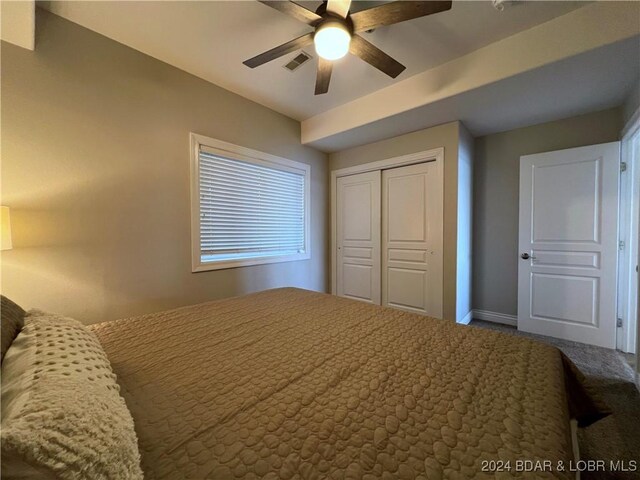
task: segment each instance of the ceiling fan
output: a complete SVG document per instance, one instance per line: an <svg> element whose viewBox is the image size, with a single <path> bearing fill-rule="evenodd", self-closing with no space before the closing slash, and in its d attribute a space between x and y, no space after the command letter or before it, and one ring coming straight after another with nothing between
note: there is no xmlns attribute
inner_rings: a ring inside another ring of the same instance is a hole
<svg viewBox="0 0 640 480"><path fill-rule="evenodd" d="M312 27L314 31L271 49L243 62L247 67L254 68L314 43L318 59L315 95L323 94L328 91L333 67L333 61L343 57L348 53L355 55L391 77L396 78L406 67L363 38L358 33L424 16L450 10L452 1L395 1L350 14L351 0L325 0L314 12L292 1L279 1L257 0L262 3L305 23Z"/></svg>

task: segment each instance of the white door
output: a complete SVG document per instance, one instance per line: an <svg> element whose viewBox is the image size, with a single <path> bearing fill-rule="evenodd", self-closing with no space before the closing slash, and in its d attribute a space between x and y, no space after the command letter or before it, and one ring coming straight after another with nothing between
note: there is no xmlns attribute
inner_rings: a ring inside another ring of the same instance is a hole
<svg viewBox="0 0 640 480"><path fill-rule="evenodd" d="M382 304L435 317L442 319L442 197L436 162L430 162L386 170L382 174Z"/></svg>
<svg viewBox="0 0 640 480"><path fill-rule="evenodd" d="M380 265L381 261L380 240L380 170L337 178L336 204L337 238L337 260L336 291L337 295L380 305Z"/></svg>
<svg viewBox="0 0 640 480"><path fill-rule="evenodd" d="M616 339L616 291L619 164L619 142L604 144L525 156L520 158L520 205L518 291L518 329L524 331L615 349Z"/></svg>

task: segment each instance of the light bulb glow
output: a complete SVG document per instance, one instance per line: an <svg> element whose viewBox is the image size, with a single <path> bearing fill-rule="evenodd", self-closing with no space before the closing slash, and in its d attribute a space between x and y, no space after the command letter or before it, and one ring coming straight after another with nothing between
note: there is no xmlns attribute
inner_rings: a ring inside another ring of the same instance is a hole
<svg viewBox="0 0 640 480"><path fill-rule="evenodd" d="M327 60L336 60L345 56L349 49L351 37L349 33L342 25L333 23L322 27L317 31L314 37L314 41L316 53L321 57Z"/></svg>

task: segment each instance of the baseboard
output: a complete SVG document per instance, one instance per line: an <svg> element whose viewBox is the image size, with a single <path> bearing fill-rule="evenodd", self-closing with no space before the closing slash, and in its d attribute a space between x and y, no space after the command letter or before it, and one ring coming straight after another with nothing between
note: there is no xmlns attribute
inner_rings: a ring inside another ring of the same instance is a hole
<svg viewBox="0 0 640 480"><path fill-rule="evenodd" d="M467 325L470 323L473 318L473 311L469 311L467 315L462 319L455 323Z"/></svg>
<svg viewBox="0 0 640 480"><path fill-rule="evenodd" d="M475 309L471 312L473 319L481 320L513 326L517 326L517 316L495 312L487 311L485 310Z"/></svg>

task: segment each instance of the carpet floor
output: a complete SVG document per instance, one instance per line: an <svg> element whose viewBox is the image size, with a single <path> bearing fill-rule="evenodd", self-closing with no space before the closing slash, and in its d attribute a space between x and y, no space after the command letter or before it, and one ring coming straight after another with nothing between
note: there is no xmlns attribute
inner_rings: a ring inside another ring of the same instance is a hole
<svg viewBox="0 0 640 480"><path fill-rule="evenodd" d="M634 372L627 359L617 351L560 339L520 332L513 327L473 319L470 325L499 331L509 334L524 336L556 346L566 354L586 376L589 383L595 388L613 411L612 415L578 431L578 440L581 459L604 460L608 463L611 460L636 460L638 472L582 472L581 479L640 479L640 395L634 383Z"/></svg>

